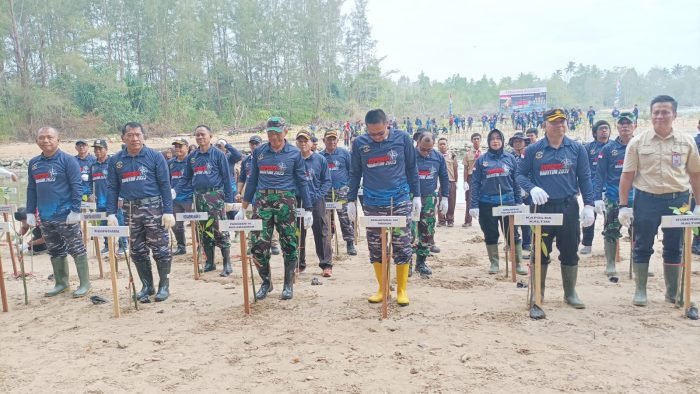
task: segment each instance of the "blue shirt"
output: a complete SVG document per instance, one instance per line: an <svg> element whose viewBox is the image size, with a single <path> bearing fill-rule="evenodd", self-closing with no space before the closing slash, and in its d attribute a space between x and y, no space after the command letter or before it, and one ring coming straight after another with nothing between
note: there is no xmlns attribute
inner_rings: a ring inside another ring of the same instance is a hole
<svg viewBox="0 0 700 394"><path fill-rule="evenodd" d="M594 198L597 200L602 200L602 194L605 190L605 196L608 201L619 202L619 182L622 172L627 145L623 145L618 138L611 141L603 147L599 154L598 159L597 172L594 174L597 179L594 183ZM632 202L633 191L632 189L628 202Z"/></svg>
<svg viewBox="0 0 700 394"><path fill-rule="evenodd" d="M357 137L352 146L351 160L350 185L347 201L352 202L356 200L361 178L363 185L363 198L364 204L372 206L390 206L392 197L395 204L410 199L410 195L421 196L416 160L416 151L408 134L399 130L392 130L383 142L375 142L366 134Z"/></svg>
<svg viewBox="0 0 700 394"><path fill-rule="evenodd" d="M194 190L209 189L223 189L224 193L224 202L229 203L234 203L234 196L232 188L232 175L226 155L214 146L210 146L206 153L198 149L189 154L185 159L186 163L183 176L178 183L183 183L191 186Z"/></svg>
<svg viewBox="0 0 700 394"><path fill-rule="evenodd" d="M251 154L244 158L241 164L240 172L238 182L245 184L247 179L250 175L251 168L250 165L252 161L253 154L251 152Z"/></svg>
<svg viewBox="0 0 700 394"><path fill-rule="evenodd" d="M519 166L516 178L520 187L530 194L532 189L536 186L546 191L550 199L561 199L575 196L580 189L584 205L594 205L593 190L587 152L582 145L565 136L559 148L551 147L546 137L528 146L525 150L524 156Z"/></svg>
<svg viewBox="0 0 700 394"><path fill-rule="evenodd" d="M90 180L94 186L94 191L96 207L101 211L105 210L107 205L108 191L108 185L107 176L109 171L108 168L108 164L109 158L106 158L104 162L101 163L96 160L92 165L90 169Z"/></svg>
<svg viewBox="0 0 700 394"><path fill-rule="evenodd" d="M163 206L163 213L173 214L173 210L171 190L167 163L163 155L159 152L144 145L141 150L134 156L130 155L125 148L111 157L108 162L108 189L109 189L106 214L117 214L117 201L119 196L128 201L143 199L150 197L161 197Z"/></svg>
<svg viewBox="0 0 700 394"><path fill-rule="evenodd" d="M181 161L175 157L168 162L170 177L170 181L172 188L174 188L176 192L176 196L175 201L182 202L191 202L192 200L193 192L192 183L180 182L180 180L184 175L187 160L187 156Z"/></svg>
<svg viewBox="0 0 700 394"><path fill-rule="evenodd" d="M74 156L79 164L80 170L81 175L86 173L89 177L91 171L90 169L92 165L96 162L96 156L89 154L82 160L78 155ZM82 188L82 195L89 195L93 194L92 188L92 184L89 180L84 182L83 182L81 178Z"/></svg>
<svg viewBox="0 0 700 394"><path fill-rule="evenodd" d="M286 140L280 151L276 152L266 143L256 148L252 155L250 166L250 172L247 178L247 183L243 201L252 202L256 190L271 189L291 191L295 191L301 194L297 196L301 198L303 208L312 208L306 177L306 168L299 149L291 145Z"/></svg>
<svg viewBox="0 0 700 394"><path fill-rule="evenodd" d="M305 178L307 182L309 195L312 203L313 204L323 199L330 190L332 185L330 171L326 160L320 153L312 153L310 156L304 159L305 167Z"/></svg>
<svg viewBox="0 0 700 394"><path fill-rule="evenodd" d="M417 148L416 150L416 158L421 196L428 196L432 194L437 190L439 178L440 183L442 197L449 197L449 179L445 160L443 156L434 150L432 150L427 157L423 156Z"/></svg>
<svg viewBox="0 0 700 394"><path fill-rule="evenodd" d="M83 189L79 164L75 158L59 149L53 156L47 157L40 155L30 159L28 170L27 201L26 212L33 214L38 208L40 220L47 221L65 221L70 211L79 213L82 199L82 193Z"/></svg>
<svg viewBox="0 0 700 394"><path fill-rule="evenodd" d="M237 162L238 163L242 158L242 154L234 147L230 144L226 144L225 147L228 153L226 156L229 164L230 168L233 168Z"/></svg>
<svg viewBox="0 0 700 394"><path fill-rule="evenodd" d="M332 181L332 187L335 189L339 189L349 184L350 180L351 157L349 152L345 148L337 147L335 151L330 153L326 150L322 151L321 153L327 161Z"/></svg>
<svg viewBox="0 0 700 394"><path fill-rule="evenodd" d="M472 193L471 208L478 208L479 202L483 202L496 205L507 205L520 204L522 200L520 191L520 187L516 181L516 176L518 167L516 158L511 154L501 150L498 154L489 150L481 155L475 162L472 177L471 189Z"/></svg>

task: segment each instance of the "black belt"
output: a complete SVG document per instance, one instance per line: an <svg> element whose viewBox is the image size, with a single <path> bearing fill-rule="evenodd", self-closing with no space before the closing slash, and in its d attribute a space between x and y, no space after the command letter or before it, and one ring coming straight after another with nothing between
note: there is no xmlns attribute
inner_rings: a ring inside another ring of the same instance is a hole
<svg viewBox="0 0 700 394"><path fill-rule="evenodd" d="M563 204L568 202L576 196L568 196L568 197L556 199L549 198L546 203L545 205L547 204L551 204L556 205Z"/></svg>
<svg viewBox="0 0 700 394"><path fill-rule="evenodd" d="M644 195L656 198L665 199L674 199L680 197L684 197L688 196L689 192L688 190L679 192L664 193L660 194L655 194L636 189L636 192L642 195Z"/></svg>
<svg viewBox="0 0 700 394"><path fill-rule="evenodd" d="M132 200L124 200L123 202L124 204L135 205L145 205L153 203L159 203L162 201L160 196L155 196L153 197L147 197L142 199Z"/></svg>
<svg viewBox="0 0 700 394"><path fill-rule="evenodd" d="M277 194L282 194L290 192L295 192L292 190L272 189L260 189L262 190L258 190L258 192L264 195Z"/></svg>
<svg viewBox="0 0 700 394"><path fill-rule="evenodd" d="M200 189L195 189L195 192L200 193L205 193L213 191L223 191L223 189L221 188L198 188Z"/></svg>

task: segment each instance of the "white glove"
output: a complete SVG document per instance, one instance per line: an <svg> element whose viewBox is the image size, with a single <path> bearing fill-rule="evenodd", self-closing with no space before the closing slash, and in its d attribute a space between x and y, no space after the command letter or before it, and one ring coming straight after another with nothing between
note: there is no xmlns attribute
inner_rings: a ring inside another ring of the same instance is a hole
<svg viewBox="0 0 700 394"><path fill-rule="evenodd" d="M81 179L83 182L87 182L89 179L89 175L84 173L82 174L81 175Z"/></svg>
<svg viewBox="0 0 700 394"><path fill-rule="evenodd" d="M304 217L303 215L304 224L304 228L307 229L311 227L312 227L313 221L313 216L311 211L304 211Z"/></svg>
<svg viewBox="0 0 700 394"><path fill-rule="evenodd" d="M175 218L173 214L163 214L162 217L162 225L168 230L172 228L175 224Z"/></svg>
<svg viewBox="0 0 700 394"><path fill-rule="evenodd" d="M31 227L35 227L36 225L36 219L34 214L27 214L26 221L28 226L29 225Z"/></svg>
<svg viewBox="0 0 700 394"><path fill-rule="evenodd" d="M542 189L538 187L533 187L535 188L531 189L530 194L535 205L544 205L548 200L548 194Z"/></svg>
<svg viewBox="0 0 700 394"><path fill-rule="evenodd" d="M353 202L349 202L346 206L346 211L350 221L354 223L355 222L357 218L356 204L353 200Z"/></svg>
<svg viewBox="0 0 700 394"><path fill-rule="evenodd" d="M234 217L234 220L245 220L246 218L246 210L242 209L238 211Z"/></svg>
<svg viewBox="0 0 700 394"><path fill-rule="evenodd" d="M627 227L629 228L632 222L633 218L633 209L628 207L624 207L619 209L618 218L618 220L622 226Z"/></svg>
<svg viewBox="0 0 700 394"><path fill-rule="evenodd" d="M79 223L81 219L81 217L80 213L74 212L71 211L67 217L66 220L66 224L72 224Z"/></svg>
<svg viewBox="0 0 700 394"><path fill-rule="evenodd" d="M583 228L584 227L589 227L594 224L595 220L594 208L591 206L586 205L588 206L584 206L582 213L582 217L581 219Z"/></svg>
<svg viewBox="0 0 700 394"><path fill-rule="evenodd" d="M696 205L696 206L693 211L693 215L700 215L700 205Z"/></svg>
<svg viewBox="0 0 700 394"><path fill-rule="evenodd" d="M119 226L118 220L116 216L117 215L112 214L110 215L108 215L107 220L108 226Z"/></svg>
<svg viewBox="0 0 700 394"><path fill-rule="evenodd" d="M414 220L418 220L420 217L422 206L421 198L419 197L415 197L413 198L412 207L412 216Z"/></svg>
<svg viewBox="0 0 700 394"><path fill-rule="evenodd" d="M175 190L176 189L171 189L171 198L174 199L176 198L177 194Z"/></svg>
<svg viewBox="0 0 700 394"><path fill-rule="evenodd" d="M469 213L472 218L477 219L478 219L479 215L479 208L471 208L473 209L469 209Z"/></svg>
<svg viewBox="0 0 700 394"><path fill-rule="evenodd" d="M234 204L232 203L225 203L225 212L229 212L234 210Z"/></svg>
<svg viewBox="0 0 700 394"><path fill-rule="evenodd" d="M521 193L520 193L522 198L526 198L528 195L528 193L524 190L526 189L521 188Z"/></svg>
<svg viewBox="0 0 700 394"><path fill-rule="evenodd" d="M466 191L470 190L470 186L468 181L467 183L465 180L464 185L464 190Z"/></svg>
<svg viewBox="0 0 700 394"><path fill-rule="evenodd" d="M443 197L439 204L439 211L445 213L447 212L448 208L448 203L447 198Z"/></svg>
<svg viewBox="0 0 700 394"><path fill-rule="evenodd" d="M253 204L248 204L248 205L245 209L245 211L251 212L252 214L253 210Z"/></svg>
<svg viewBox="0 0 700 394"><path fill-rule="evenodd" d="M595 212L599 215L604 215L605 213L605 203L602 201L604 200L596 200L595 203Z"/></svg>

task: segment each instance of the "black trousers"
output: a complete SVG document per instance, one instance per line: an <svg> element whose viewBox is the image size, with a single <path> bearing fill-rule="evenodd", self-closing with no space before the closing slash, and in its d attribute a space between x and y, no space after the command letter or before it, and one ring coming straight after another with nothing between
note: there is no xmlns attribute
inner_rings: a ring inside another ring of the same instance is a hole
<svg viewBox="0 0 700 394"><path fill-rule="evenodd" d="M314 203L312 208L313 222L311 229L313 233L316 253L319 259L319 267L322 269L332 267L332 252L330 238L329 216L326 216L325 201L322 197L320 200ZM307 231L304 227L303 222L303 218L297 218L297 222L300 229L299 260L300 267L306 267L306 237ZM297 202L301 207L301 202L298 198Z"/></svg>
<svg viewBox="0 0 700 394"><path fill-rule="evenodd" d="M541 249L541 258L542 264L549 264L550 260L549 254L552 250L553 243L556 239L556 246L559 252L559 259L562 265L577 265L579 260L578 252L578 248L580 240L580 233L579 208L575 195L568 198L548 201L545 205L537 206L537 213L559 213L563 214L563 219L562 226L542 226L541 230L543 243L547 253ZM534 246L534 232L533 230L533 248Z"/></svg>
<svg viewBox="0 0 700 394"><path fill-rule="evenodd" d="M498 243L499 235L499 225L504 226L503 234L506 236L505 242L510 242L508 233L510 216L493 216L492 213L493 208L500 205L489 204L483 202L479 202L479 223L483 233L486 245L494 245ZM516 244L520 243L520 235L518 231L514 231L514 239Z"/></svg>

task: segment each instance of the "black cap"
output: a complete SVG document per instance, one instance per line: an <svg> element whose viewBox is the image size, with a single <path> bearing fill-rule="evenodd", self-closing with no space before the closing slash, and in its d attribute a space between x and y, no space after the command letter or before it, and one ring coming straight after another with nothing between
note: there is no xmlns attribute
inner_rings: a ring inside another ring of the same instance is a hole
<svg viewBox="0 0 700 394"><path fill-rule="evenodd" d="M106 149L107 149L108 145L106 140L102 139L98 139L93 143L92 147L100 147Z"/></svg>
<svg viewBox="0 0 700 394"><path fill-rule="evenodd" d="M76 139L75 145L84 144L84 145L88 145L86 141L87 140L82 139L78 139L77 141Z"/></svg>
<svg viewBox="0 0 700 394"><path fill-rule="evenodd" d="M617 123L620 123L624 120L626 120L630 122L630 123L634 123L635 119L635 117L633 113L631 112L625 111L627 112L621 112L617 120Z"/></svg>
<svg viewBox="0 0 700 394"><path fill-rule="evenodd" d="M547 111L544 112L543 115L544 120L549 121L553 121L557 119L567 119L567 117L565 113L562 109L557 108L555 109L551 109Z"/></svg>
<svg viewBox="0 0 700 394"><path fill-rule="evenodd" d="M526 145L528 144L529 140L522 132L517 132L511 137L510 138L508 142L508 145L512 147L514 141L519 139L524 141Z"/></svg>
<svg viewBox="0 0 700 394"><path fill-rule="evenodd" d="M262 141L261 137L257 135L254 135L250 137L248 142L251 143L261 144L262 142Z"/></svg>

